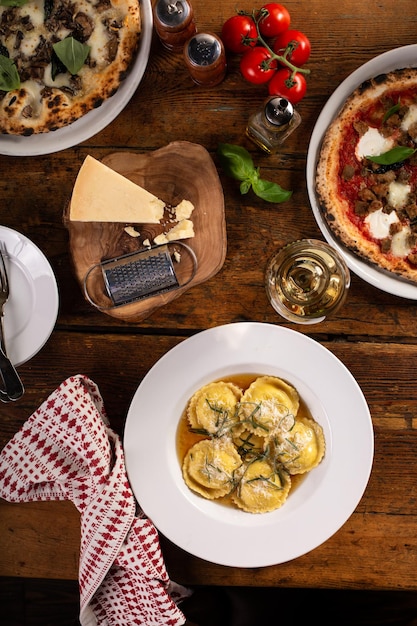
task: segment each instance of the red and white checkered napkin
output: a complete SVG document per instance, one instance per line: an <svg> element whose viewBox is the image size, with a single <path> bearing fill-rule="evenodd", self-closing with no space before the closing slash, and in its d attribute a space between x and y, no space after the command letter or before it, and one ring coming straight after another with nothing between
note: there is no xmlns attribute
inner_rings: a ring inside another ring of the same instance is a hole
<svg viewBox="0 0 417 626"><path fill-rule="evenodd" d="M66 379L27 421L0 453L0 496L11 502L22 502L40 500L71 500L81 513L81 546L79 570L80 604L80 621L83 626L112 626L155 625L178 626L186 621L173 599L175 595L187 592L170 581L165 566L156 529L137 506L127 478L122 447L119 437L108 427L102 398L96 385L85 376L79 375Z"/></svg>

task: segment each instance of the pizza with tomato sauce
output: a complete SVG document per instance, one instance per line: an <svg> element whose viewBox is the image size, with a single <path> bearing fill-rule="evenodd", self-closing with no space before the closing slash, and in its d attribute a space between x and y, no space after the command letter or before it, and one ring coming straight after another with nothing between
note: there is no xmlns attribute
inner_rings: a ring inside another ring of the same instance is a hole
<svg viewBox="0 0 417 626"><path fill-rule="evenodd" d="M316 195L327 224L338 240L357 255L371 264L417 284L417 69L407 68L380 75L365 82L353 92L328 128L319 153L316 178Z"/></svg>

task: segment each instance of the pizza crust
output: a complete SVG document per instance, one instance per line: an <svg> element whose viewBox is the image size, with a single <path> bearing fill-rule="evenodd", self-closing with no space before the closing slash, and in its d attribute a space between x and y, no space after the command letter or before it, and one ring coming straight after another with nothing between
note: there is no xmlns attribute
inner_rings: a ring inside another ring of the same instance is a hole
<svg viewBox="0 0 417 626"><path fill-rule="evenodd" d="M3 134L26 135L49 132L71 124L89 111L98 107L115 93L127 74L137 50L141 29L140 6L138 0L61 0L53 4L57 16L44 21L44 0L32 0L21 8L0 7L0 45L7 49L10 57L14 59L21 78L20 88L9 92L0 91L0 130ZM52 80L51 73L51 50L53 43L72 35L90 47L90 53L85 63L76 76L72 76L67 72L61 72ZM23 39L15 49L19 30L23 35Z"/></svg>
<svg viewBox="0 0 417 626"><path fill-rule="evenodd" d="M340 156L343 148L343 159L347 159L346 153L347 137L362 111L369 110L376 102L380 103L387 99L391 92L401 92L409 94L414 91L416 105L417 103L417 69L406 68L375 77L363 83L353 92L326 131L318 157L315 186L318 203L327 224L337 239L356 255L375 266L417 283L417 266L406 257L394 256L390 251L384 252L381 248L381 242L370 236L363 226L363 221L355 216L351 200L343 196L340 191L344 162ZM356 160L357 171L363 167L354 153L354 143L352 139L351 158ZM363 187L370 183L364 175ZM417 162L414 167L417 178ZM413 193L417 192L413 181ZM412 253L416 252L416 245Z"/></svg>

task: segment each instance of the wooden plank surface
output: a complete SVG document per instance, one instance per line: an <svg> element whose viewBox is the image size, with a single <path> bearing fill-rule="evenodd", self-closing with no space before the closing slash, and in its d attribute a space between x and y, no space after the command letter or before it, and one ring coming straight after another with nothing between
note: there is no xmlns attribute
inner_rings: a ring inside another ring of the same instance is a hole
<svg viewBox="0 0 417 626"><path fill-rule="evenodd" d="M354 70L377 55L394 48L415 43L417 12L412 0L363 3L358 0L318 0L308 5L300 0L286 1L295 28L305 31L313 43L307 96L298 107L303 122L278 155L267 157L255 149L244 136L246 121L266 95L265 89L249 85L240 77L237 58L230 58L226 80L213 90L195 86L188 75L180 56L165 52L154 37L149 62L141 85L119 117L105 129L78 146L54 154L34 157L0 156L0 223L26 234L49 258L57 279L60 298L59 316L53 334L39 353L19 369L27 389L24 398L14 405L0 405L0 446L5 445L27 418L67 376L79 373L88 374L100 387L113 428L123 437L125 417L134 392L147 371L169 349L200 330L232 322L251 320L289 326L314 338L340 358L356 378L370 406L375 434L375 459L370 482L354 514L339 531L322 546L295 561L277 566L252 570L222 567L194 558L163 539L163 547L169 572L176 581L191 584L417 590L416 565L417 396L414 377L417 354L416 302L385 293L354 275L348 297L341 311L318 326L297 327L284 323L268 304L264 288L264 272L269 256L283 243L303 237L323 238L310 208L305 175L306 157L311 134L320 112L335 88ZM99 159L116 152L147 154L177 140L199 143L207 149L218 169L224 192L227 235L227 256L221 271L139 323L127 323L95 311L84 299L72 269L67 231L62 219L78 170L87 153ZM0 501L0 576L74 579L77 575L80 518L71 503L40 503L13 505ZM251 193L241 196L236 182L226 177L219 167L216 152L219 141L239 144L248 148L264 176L295 192L288 203L270 206ZM236 11L233 0L193 1L199 29L220 32L222 23ZM254 6L244 2L241 7L249 10ZM352 472L355 466L355 455L352 449Z"/></svg>

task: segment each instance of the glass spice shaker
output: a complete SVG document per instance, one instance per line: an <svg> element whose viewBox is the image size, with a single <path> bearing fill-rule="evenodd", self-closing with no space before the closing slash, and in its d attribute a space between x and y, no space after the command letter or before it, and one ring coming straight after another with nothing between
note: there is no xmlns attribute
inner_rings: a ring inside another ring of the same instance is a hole
<svg viewBox="0 0 417 626"><path fill-rule="evenodd" d="M219 84L224 78L226 74L226 56L224 47L221 39L212 33L197 33L184 45L184 58L185 64L194 82L203 86L214 86Z"/></svg>
<svg viewBox="0 0 417 626"><path fill-rule="evenodd" d="M280 96L272 96L266 100L261 108L259 109L249 118L246 130L246 134L256 145L269 154L276 152L292 132L298 127L301 122L301 116L294 108L292 104L285 98Z"/></svg>
<svg viewBox="0 0 417 626"><path fill-rule="evenodd" d="M154 7L154 24L156 32L163 46L167 49L176 52L182 52L185 42L197 32L193 9L190 3L186 0L158 0Z"/></svg>

